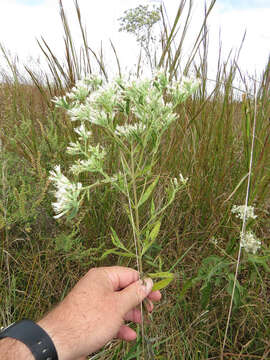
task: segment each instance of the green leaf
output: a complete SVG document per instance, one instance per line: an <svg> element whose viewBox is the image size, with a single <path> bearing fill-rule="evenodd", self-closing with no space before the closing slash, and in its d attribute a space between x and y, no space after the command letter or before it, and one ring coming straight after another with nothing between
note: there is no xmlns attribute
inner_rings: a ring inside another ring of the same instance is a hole
<svg viewBox="0 0 270 360"><path fill-rule="evenodd" d="M228 266L231 264L222 258L214 255L211 255L203 260L202 263L201 267L199 269L197 277L206 282L210 282L213 277L221 276L222 278L227 271L228 273Z"/></svg>
<svg viewBox="0 0 270 360"><path fill-rule="evenodd" d="M5 217L3 217L0 213L0 230L4 228L7 224Z"/></svg>
<svg viewBox="0 0 270 360"><path fill-rule="evenodd" d="M125 110L127 115L129 115L130 109L130 98L126 98L125 101L126 99L126 105Z"/></svg>
<svg viewBox="0 0 270 360"><path fill-rule="evenodd" d="M180 300L185 296L186 292L200 281L201 280L199 280L195 277L196 278L192 278L188 280L184 283L181 291L178 297L178 300Z"/></svg>
<svg viewBox="0 0 270 360"><path fill-rule="evenodd" d="M153 198L152 197L151 206L151 218L155 213L155 206Z"/></svg>
<svg viewBox="0 0 270 360"><path fill-rule="evenodd" d="M122 152L121 153L121 161L123 169L124 170L126 174L130 174L131 172L130 168Z"/></svg>
<svg viewBox="0 0 270 360"><path fill-rule="evenodd" d="M152 166L153 168L152 164L148 164L150 165L145 165L138 173L137 175L138 177L142 176L146 176L151 174Z"/></svg>
<svg viewBox="0 0 270 360"><path fill-rule="evenodd" d="M170 279L174 279L174 273L166 272L159 272L157 273L147 273L147 276L153 279L156 278Z"/></svg>
<svg viewBox="0 0 270 360"><path fill-rule="evenodd" d="M154 224L154 226L152 230L147 238L146 244L145 242L142 252L142 255L144 255L150 247L151 247L155 240L158 234L160 229L161 223L162 222L158 221ZM150 241L148 240L150 237Z"/></svg>
<svg viewBox="0 0 270 360"><path fill-rule="evenodd" d="M241 304L241 297L242 289L243 289L240 284L238 280L236 280L236 286L235 286L233 302L236 307L238 308ZM232 296L234 280L235 275L232 273L231 273L228 275L229 279L230 279L226 289L229 295Z"/></svg>
<svg viewBox="0 0 270 360"><path fill-rule="evenodd" d="M111 235L112 241L113 243L116 247L121 249L124 250L129 253L129 251L123 244L118 237L114 229L111 227L112 234Z"/></svg>
<svg viewBox="0 0 270 360"><path fill-rule="evenodd" d="M208 305L212 291L212 286L211 282L207 282L200 290L201 294L201 305L204 309Z"/></svg>
<svg viewBox="0 0 270 360"><path fill-rule="evenodd" d="M173 279L174 278L167 278L165 279L164 279L155 283L154 284L152 290L153 291L159 290L164 288L170 284Z"/></svg>
<svg viewBox="0 0 270 360"><path fill-rule="evenodd" d="M177 191L173 188L170 188L168 191L168 199L167 203L164 207L164 209L166 208L174 201L175 197Z"/></svg>
<svg viewBox="0 0 270 360"><path fill-rule="evenodd" d="M122 252L117 249L113 248L115 249L111 249L107 250L104 252L99 260L101 260L105 258L109 255L112 254L120 256L128 257L132 258L130 257L136 257L135 255L129 252L128 253L126 252Z"/></svg>
<svg viewBox="0 0 270 360"><path fill-rule="evenodd" d="M160 272L156 273L147 273L146 276L151 278L154 279L159 278L163 279L159 281L155 283L152 289L152 291L154 291L159 290L169 285L174 278L175 277L173 273L167 272Z"/></svg>
<svg viewBox="0 0 270 360"><path fill-rule="evenodd" d="M147 201L154 189L158 182L159 178L159 176L157 176L157 177L154 181L147 189L142 195L138 203L138 208Z"/></svg>
<svg viewBox="0 0 270 360"><path fill-rule="evenodd" d="M152 242L155 241L156 238L159 232L161 224L161 221L157 221L154 226L154 227L151 232L150 235L149 235Z"/></svg>
<svg viewBox="0 0 270 360"><path fill-rule="evenodd" d="M156 268L158 269L158 265L151 260L152 259L146 258L144 260L146 264L150 265L151 267Z"/></svg>
<svg viewBox="0 0 270 360"><path fill-rule="evenodd" d="M255 263L263 266L264 270L268 272L270 272L270 268L268 264L267 263L269 260L269 256L261 256L250 254L248 254L248 261L254 264Z"/></svg>

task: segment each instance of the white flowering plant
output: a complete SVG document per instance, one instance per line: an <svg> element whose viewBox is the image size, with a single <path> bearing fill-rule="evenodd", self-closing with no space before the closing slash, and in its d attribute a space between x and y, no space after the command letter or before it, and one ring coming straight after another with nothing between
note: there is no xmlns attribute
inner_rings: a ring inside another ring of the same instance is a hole
<svg viewBox="0 0 270 360"><path fill-rule="evenodd" d="M228 250L225 251L217 238L212 236L209 240L220 253L224 256L220 256L213 254L207 257L203 260L196 277L191 280L189 280L183 285L183 289L180 294L180 297L183 297L185 293L190 287L194 286L198 283L201 283L200 291L201 295L201 304L203 308L207 308L212 305L210 303L213 292L215 293L217 287L223 287L232 298L235 309L245 302L244 301L246 293L244 286L235 278L235 274L231 271L231 267L234 262L234 259ZM240 251L243 247L246 253L246 262L251 263L254 267L254 272L252 276L258 276L258 265L263 266L266 271L270 273L270 269L268 263L269 259L268 256L262 256L256 255L262 246L261 241L250 228L254 222L259 217L255 214L255 210L254 206L242 205L233 205L230 212L238 219L245 223L245 225L239 233L239 238L236 237L237 241L240 237ZM245 267L245 263L241 265Z"/></svg>
<svg viewBox="0 0 270 360"><path fill-rule="evenodd" d="M240 232L240 246L244 248L247 253L251 253L256 254L258 250L259 250L261 246L261 242L251 230L246 231L246 229L245 229ZM252 206L240 205L241 206L233 205L231 212L235 214L236 217L241 219L241 220L246 222L247 221L256 219L257 217L254 212L254 207Z"/></svg>
<svg viewBox="0 0 270 360"><path fill-rule="evenodd" d="M138 269L143 277L143 258L148 256L151 248L158 238L164 212L173 202L178 191L188 186L188 179L180 173L178 177L171 178L165 186L165 196L162 202L156 205L153 194L158 187L160 179L160 174L155 174L154 168L158 158L158 152L163 134L173 122L177 121L176 107L194 93L201 83L198 79L188 79L184 77L179 81L170 82L165 72L157 72L152 78L127 80L119 78L109 83L104 83L100 78L93 76L79 81L73 89L63 97L53 99L55 106L66 109L71 121L75 123L74 131L77 137L76 141L70 143L67 149L67 153L75 157L74 163L70 166L69 171L75 181L71 182L66 176L62 174L59 166L50 172L50 177L56 188L56 200L53 204L57 219L65 215L70 220L76 215L85 198L91 198L91 192L99 186L108 184L116 191L122 193L124 200L123 207L131 226L133 237L132 241L127 242L121 239L112 227L111 236L114 247L104 252L102 258L112 253L121 256L133 258L137 260ZM172 281L174 275L159 268L159 272L146 275L156 279L162 279L154 285L154 290L162 288ZM121 167L113 174L106 164L107 155L110 151L110 146L117 150L115 155ZM104 134L107 141L105 146L94 141L93 127L98 127ZM89 184L79 181L81 173L91 173L96 180Z"/></svg>

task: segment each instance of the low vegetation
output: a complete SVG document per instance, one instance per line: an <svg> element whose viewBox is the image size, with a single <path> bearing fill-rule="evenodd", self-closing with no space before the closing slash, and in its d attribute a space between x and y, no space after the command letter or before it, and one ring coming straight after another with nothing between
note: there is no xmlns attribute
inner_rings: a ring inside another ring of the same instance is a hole
<svg viewBox="0 0 270 360"><path fill-rule="evenodd" d="M269 249L270 117L270 61L259 79L250 80L238 67L237 58L220 61L214 81L208 78L207 19L216 1L210 4L189 57L179 66L190 18L192 2L181 1L173 25L169 26L164 7L151 10L141 6L121 17L123 31L131 31L127 21L133 21L133 26L142 26L137 42L142 47L136 69L129 74L123 74L116 47L111 43L117 62L117 76L108 74L105 58L89 48L78 1L75 5L82 34L82 47L76 48L63 6L59 1L65 36L66 58L58 60L44 38L38 43L47 60L48 70L37 70L27 65L23 74L2 45L1 50L10 70L2 70L0 88L0 159L0 225L1 247L0 270L0 325L4 326L23 317L38 319L62 299L84 273L91 267L117 264L137 268L142 275L150 273L163 295L161 302L156 305L151 321L146 321L144 332L139 326L137 342L129 344L114 340L90 359L266 359L270 358ZM162 26L160 37L151 33L153 24L159 20ZM64 189L73 191L72 202L62 201ZM82 109L89 96L94 97L97 105ZM139 17L141 10L145 24L149 15L151 27L143 27ZM180 98L181 92L185 86L187 96ZM88 110L95 114L90 124ZM184 24L181 34L177 30L180 23ZM156 51L149 51L150 42ZM155 101L162 107L152 106ZM97 101L103 93L103 100Z"/></svg>

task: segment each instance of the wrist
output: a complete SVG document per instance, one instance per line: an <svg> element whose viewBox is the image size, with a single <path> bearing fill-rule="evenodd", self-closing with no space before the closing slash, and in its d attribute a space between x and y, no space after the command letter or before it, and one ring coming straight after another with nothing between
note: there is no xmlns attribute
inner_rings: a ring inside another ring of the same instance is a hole
<svg viewBox="0 0 270 360"><path fill-rule="evenodd" d="M57 351L59 360L63 360L86 359L86 354L90 354L97 349L89 345L89 339L85 334L94 332L94 326L91 332L88 327L81 326L86 322L80 318L79 313L76 317L72 316L77 312L77 308L73 306L68 297L62 301L63 302L50 312L36 324L43 328L50 337ZM87 346L83 345L87 341ZM86 337L88 340L85 340Z"/></svg>
<svg viewBox="0 0 270 360"><path fill-rule="evenodd" d="M34 358L31 352L27 346L23 343L18 340L11 338L6 337L8 338L1 339L0 344L0 357L1 359L12 360L19 359L30 360L34 360Z"/></svg>
<svg viewBox="0 0 270 360"><path fill-rule="evenodd" d="M58 356L58 360L69 360L74 359L73 352L75 349L70 346L72 342L72 335L70 330L66 327L61 319L56 319L52 314L48 314L47 316L40 320L37 324L46 331L46 332L50 337L56 349Z"/></svg>
<svg viewBox="0 0 270 360"><path fill-rule="evenodd" d="M45 330L41 328L38 324L29 319L22 319L21 321L15 322L11 324L0 332L0 340L4 341L6 339L10 339L7 346L7 341L1 344L6 347L10 344L10 349L8 353L12 359L18 359L14 355L14 353L24 353L26 352L24 347L26 347L29 353L31 353L31 359L48 360L58 360L58 355L52 340ZM18 358L26 358L21 356Z"/></svg>
<svg viewBox="0 0 270 360"><path fill-rule="evenodd" d="M59 335L59 331L53 326L50 323L47 319L46 317L37 322L37 323L50 337L56 349L58 355L58 359L61 360L66 360L65 354L63 352L63 345L61 342Z"/></svg>

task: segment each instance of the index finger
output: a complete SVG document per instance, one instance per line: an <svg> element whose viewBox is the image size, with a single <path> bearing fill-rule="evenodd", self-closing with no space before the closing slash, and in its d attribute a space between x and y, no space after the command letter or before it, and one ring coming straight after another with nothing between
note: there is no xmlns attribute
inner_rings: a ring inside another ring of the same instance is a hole
<svg viewBox="0 0 270 360"><path fill-rule="evenodd" d="M104 267L103 269L107 276L107 277L110 281L113 290L116 291L120 290L125 288L139 279L139 272L134 269L126 267L117 266L113 266L111 267Z"/></svg>

